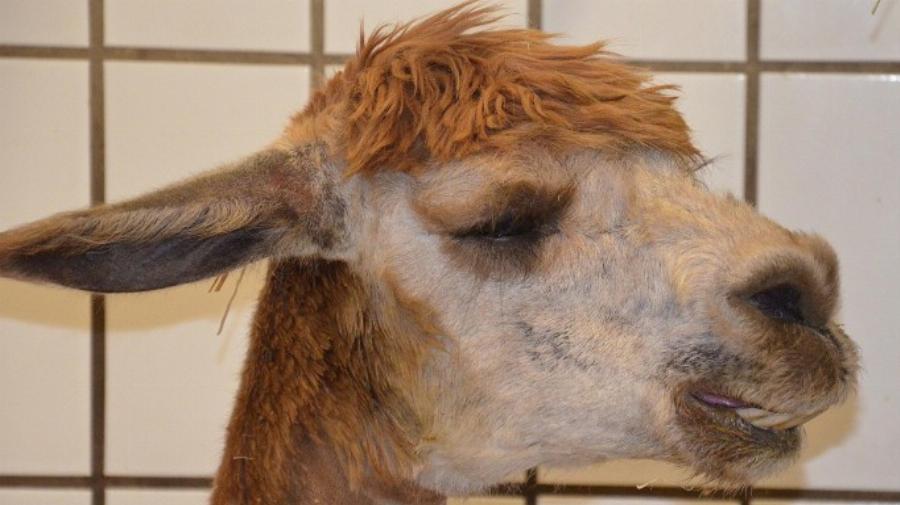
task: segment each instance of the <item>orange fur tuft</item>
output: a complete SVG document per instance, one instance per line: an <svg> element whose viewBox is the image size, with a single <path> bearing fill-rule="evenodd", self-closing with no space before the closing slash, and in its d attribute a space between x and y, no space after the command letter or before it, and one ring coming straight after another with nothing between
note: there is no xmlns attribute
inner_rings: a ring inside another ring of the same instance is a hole
<svg viewBox="0 0 900 505"><path fill-rule="evenodd" d="M540 142L552 149L590 147L614 152L639 147L666 151L686 160L698 157L686 124L673 106L674 97L666 93L674 87L650 85L650 76L611 57L600 42L585 46L559 46L549 43L550 35L531 29L488 30L484 28L497 20L496 9L467 2L418 22L377 29L367 38L361 37L357 55L313 99L296 123L311 119L317 124L343 124L342 128L330 135L339 145L332 146L345 154L349 173L370 172L386 168L410 172L430 161L446 162L489 149L508 150L524 142ZM337 113L344 120L326 119L316 116Z"/></svg>

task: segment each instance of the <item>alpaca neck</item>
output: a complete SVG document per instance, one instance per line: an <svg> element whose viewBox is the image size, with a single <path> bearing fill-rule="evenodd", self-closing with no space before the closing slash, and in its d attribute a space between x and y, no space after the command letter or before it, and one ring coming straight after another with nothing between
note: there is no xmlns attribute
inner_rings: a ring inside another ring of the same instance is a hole
<svg viewBox="0 0 900 505"><path fill-rule="evenodd" d="M443 497L422 489L407 480L409 443L401 434L415 430L394 425L393 419L411 417L402 415L384 416L384 411L402 408L390 384L371 383L373 377L390 377L390 366L372 361L385 354L367 349L371 345L391 345L383 335L370 334L374 329L367 324L367 296L361 282L341 263L284 260L273 264L257 310L239 392L228 430L225 452L216 480L212 503L216 505L283 504L443 504Z"/></svg>

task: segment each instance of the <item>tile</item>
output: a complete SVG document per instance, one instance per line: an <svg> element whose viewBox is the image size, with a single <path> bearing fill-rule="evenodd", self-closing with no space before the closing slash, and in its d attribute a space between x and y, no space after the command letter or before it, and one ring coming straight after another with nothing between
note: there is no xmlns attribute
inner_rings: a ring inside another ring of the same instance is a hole
<svg viewBox="0 0 900 505"><path fill-rule="evenodd" d="M760 49L762 58L773 60L876 60L895 61L900 60L900 0L882 0L875 14L871 13L875 0L761 0L761 42Z"/></svg>
<svg viewBox="0 0 900 505"><path fill-rule="evenodd" d="M545 31L563 34L562 40L568 43L586 44L599 40L609 41L608 49L631 58L657 60L745 60L746 42L746 5L744 0L683 0L675 3L670 0L544 0L543 5L543 27Z"/></svg>
<svg viewBox="0 0 900 505"><path fill-rule="evenodd" d="M133 196L242 157L261 148L278 137L292 114L304 106L308 96L309 71L307 67L281 66L255 66L116 62L107 64L107 198L112 201Z"/></svg>
<svg viewBox="0 0 900 505"><path fill-rule="evenodd" d="M78 292L2 279L0 283L0 397L5 407L0 411L0 473L20 474L25 473L59 474L86 473L89 469L89 331L89 297ZM87 68L84 62L0 61L0 116L16 120L0 122L0 166L7 167L0 174L0 198L3 202L0 229L4 229L88 203Z"/></svg>
<svg viewBox="0 0 900 505"><path fill-rule="evenodd" d="M765 74L761 83L759 206L762 212L790 227L817 231L833 244L841 261L842 307L840 318L861 349L863 371L858 395L839 408L833 409L808 424L808 442L799 464L764 485L775 486L862 489L897 489L896 454L900 453L900 433L896 421L900 416L900 391L896 369L900 359L900 341L896 338L900 320L897 302L900 298L900 195L900 173L896 164L900 156L900 75L796 75Z"/></svg>
<svg viewBox="0 0 900 505"><path fill-rule="evenodd" d="M693 133L694 141L703 154L713 161L699 172L700 178L715 192L729 192L742 199L744 183L744 151L745 109L745 77L741 74L663 73L657 73L656 82L675 84L682 87L675 105L683 114Z"/></svg>
<svg viewBox="0 0 900 505"><path fill-rule="evenodd" d="M207 475L214 473L222 447L224 430L233 401L255 299L264 279L265 264L250 266L221 337L215 333L238 274L233 272L221 293L206 293L211 280L147 294L112 296L108 298L108 428L107 467L112 474ZM305 68L123 63L113 63L107 68L108 196L112 201L130 197L251 153L277 137L292 112L305 104L310 76Z"/></svg>
<svg viewBox="0 0 900 505"><path fill-rule="evenodd" d="M85 46L89 43L88 26L88 2L67 0L1 0L0 5L0 44L40 45Z"/></svg>
<svg viewBox="0 0 900 505"><path fill-rule="evenodd" d="M540 468L538 479L540 483L562 484L615 485L633 485L637 487L670 486L680 486L690 484L692 476L690 472L671 464L656 461L644 460L620 460L601 463L586 467L576 468Z"/></svg>
<svg viewBox="0 0 900 505"><path fill-rule="evenodd" d="M0 283L0 397L3 405L0 414L0 474L86 474L90 468L90 345L89 296L75 291L39 286L3 279Z"/></svg>
<svg viewBox="0 0 900 505"><path fill-rule="evenodd" d="M525 499L517 497L486 497L479 496L475 497L452 497L447 499L447 505L525 505Z"/></svg>
<svg viewBox="0 0 900 505"><path fill-rule="evenodd" d="M16 119L0 122L0 192L4 203L0 218L0 230L43 217L51 213L89 205L90 182L89 149L88 73L87 62L22 60L0 60L0 117Z"/></svg>
<svg viewBox="0 0 900 505"><path fill-rule="evenodd" d="M262 2L247 0L159 0L148 2L141 0L118 0L105 3L105 22L106 38L109 45L272 51L308 51L310 38L309 0L269 0Z"/></svg>
<svg viewBox="0 0 900 505"><path fill-rule="evenodd" d="M704 505L702 504L715 505L736 504L738 501L702 499L704 500L676 499L645 497L623 498L606 496L584 497L569 497L547 496L540 496L537 501L538 505Z"/></svg>
<svg viewBox="0 0 900 505"><path fill-rule="evenodd" d="M364 23L367 33L379 25L410 21L414 19L432 14L461 3L457 0L397 0L390 2L373 2L366 0L325 0L325 51L333 53L353 53L356 49L361 23ZM527 0L498 0L492 3L500 6L507 17L498 24L501 26L525 26L527 17Z"/></svg>
<svg viewBox="0 0 900 505"><path fill-rule="evenodd" d="M161 504L172 505L208 505L210 493L208 490L149 490L127 489L109 489L106 493L106 503L109 505L157 505Z"/></svg>
<svg viewBox="0 0 900 505"><path fill-rule="evenodd" d="M44 489L0 489L0 505L90 505L92 497L91 492L86 490L66 490Z"/></svg>
<svg viewBox="0 0 900 505"><path fill-rule="evenodd" d="M235 284L238 273L232 273L221 292L207 293L211 280L148 293L110 296L107 300L107 468L110 473L123 474L206 476L215 473L223 447L225 430L238 385L255 301L264 282L265 264L256 264L249 267L230 312L222 335L217 335L217 328Z"/></svg>
<svg viewBox="0 0 900 505"><path fill-rule="evenodd" d="M823 501L815 500L784 500L768 499L754 498L752 501L753 504L764 505L821 505ZM880 502L866 501L861 500L857 501L847 500L833 501L829 500L828 505L874 505Z"/></svg>

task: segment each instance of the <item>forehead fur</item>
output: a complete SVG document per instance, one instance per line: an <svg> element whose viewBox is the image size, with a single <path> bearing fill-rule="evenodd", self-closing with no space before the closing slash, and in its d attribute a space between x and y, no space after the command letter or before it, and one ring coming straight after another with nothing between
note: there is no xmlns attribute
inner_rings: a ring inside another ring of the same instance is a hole
<svg viewBox="0 0 900 505"><path fill-rule="evenodd" d="M294 129L311 120L320 134L324 128L347 160L349 172L369 172L388 167L409 172L431 161L445 162L485 150L510 150L524 143L562 150L578 146L614 152L640 147L666 151L682 159L698 156L683 119L671 104L675 98L666 93L673 87L650 85L650 76L611 58L600 43L583 46L559 46L549 43L550 35L531 29L490 30L486 26L500 19L495 9L468 2L420 21L376 30L367 38L361 35L357 55L315 95L307 109L295 119Z"/></svg>

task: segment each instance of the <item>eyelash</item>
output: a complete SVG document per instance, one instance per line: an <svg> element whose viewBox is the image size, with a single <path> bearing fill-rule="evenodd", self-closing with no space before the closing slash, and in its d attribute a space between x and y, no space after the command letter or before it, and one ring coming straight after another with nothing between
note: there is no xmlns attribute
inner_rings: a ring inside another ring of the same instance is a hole
<svg viewBox="0 0 900 505"><path fill-rule="evenodd" d="M506 243L526 240L530 241L538 239L551 232L539 216L532 216L506 213L495 219L481 223L460 232L453 234L455 238L461 240L473 239L498 243Z"/></svg>

